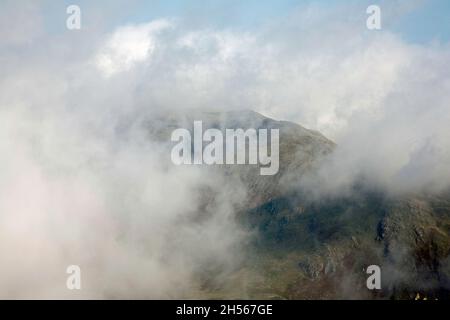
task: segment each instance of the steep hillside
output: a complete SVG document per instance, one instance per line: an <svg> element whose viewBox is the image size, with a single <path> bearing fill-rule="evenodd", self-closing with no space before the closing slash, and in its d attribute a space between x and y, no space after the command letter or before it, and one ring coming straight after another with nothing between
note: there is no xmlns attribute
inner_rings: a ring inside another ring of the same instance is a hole
<svg viewBox="0 0 450 320"><path fill-rule="evenodd" d="M170 133L178 127L191 128L194 120L202 120L204 128L244 128L275 128L280 130L280 172L274 176L260 176L257 165L233 165L219 167L227 179L240 179L247 189L248 196L237 210L237 219L241 225L254 235L247 247L248 255L240 268L222 282L214 281L214 275L203 274L205 286L199 290L199 296L218 298L284 298L288 299L381 298L413 299L417 293L430 298L449 299L450 281L450 194L428 195L410 194L393 197L380 190L374 190L361 183L355 183L353 194L339 197L311 198L306 191L289 182L294 179L300 179L304 173L312 173L320 164L320 160L332 152L336 145L319 133L290 122L272 120L252 111L220 113L194 111L180 115L163 113L144 123L152 139L159 141L170 141ZM382 290L371 291L367 289L365 267L375 264L382 268Z"/></svg>

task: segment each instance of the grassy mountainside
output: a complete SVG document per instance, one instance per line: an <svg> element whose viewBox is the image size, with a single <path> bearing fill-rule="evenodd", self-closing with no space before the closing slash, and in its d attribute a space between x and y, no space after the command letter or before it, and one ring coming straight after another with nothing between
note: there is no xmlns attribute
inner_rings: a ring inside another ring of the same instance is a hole
<svg viewBox="0 0 450 320"><path fill-rule="evenodd" d="M280 172L275 176L260 176L258 166L224 166L220 168L228 179L237 178L247 187L247 199L238 209L237 220L241 226L253 234L251 241L247 246L247 257L240 267L221 282L214 278L214 271L206 271L199 276L204 280L204 286L198 289L198 296L214 298L265 298L298 299L385 298L412 299L418 292L430 298L446 299L450 297L450 194L433 195L413 194L392 197L379 190L373 190L362 185L355 185L352 195L330 198L314 199L291 182L292 178L301 179L302 175L312 171L320 165L320 161L334 150L335 144L320 134L289 122L272 120L252 111L219 113L193 111L182 115L163 114L145 123L153 140L169 141L172 130L179 127L190 128L194 120L202 120L204 128L231 128L280 129ZM369 291L366 287L366 267L374 263L382 268L382 291Z"/></svg>

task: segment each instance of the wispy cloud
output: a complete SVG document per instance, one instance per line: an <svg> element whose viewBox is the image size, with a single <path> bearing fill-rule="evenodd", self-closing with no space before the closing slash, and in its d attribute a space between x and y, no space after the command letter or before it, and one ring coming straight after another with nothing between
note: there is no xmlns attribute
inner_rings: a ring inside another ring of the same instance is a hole
<svg viewBox="0 0 450 320"><path fill-rule="evenodd" d="M66 296L64 269L68 264L79 263L87 271L88 287L82 293L88 297L122 297L127 296L172 297L196 288L196 273L207 266L217 264L226 272L240 257L239 244L246 237L233 222L234 206L242 202L246 192L237 181L228 182L212 173L190 168L168 168L164 159L168 158L159 145L148 142L145 130L134 124L160 110L186 110L193 107L211 110L251 109L276 118L294 121L322 132L339 144L335 154L308 184L324 191L335 191L363 176L374 184L396 192L424 189L438 191L447 187L450 180L450 128L450 48L447 43L413 44L388 31L372 32L365 29L365 11L358 11L359 6L307 6L280 21L276 20L245 31L228 28L185 28L186 21L167 17L141 24L126 24L104 33L93 28L76 33L46 34L40 26L45 15L37 5L21 2L2 3L0 21L9 25L1 28L0 55L2 74L0 81L0 200L0 246L3 253L0 297ZM203 204L198 196L205 188L215 196L207 219L196 216ZM341 12L346 17L353 11L356 18L335 19Z"/></svg>

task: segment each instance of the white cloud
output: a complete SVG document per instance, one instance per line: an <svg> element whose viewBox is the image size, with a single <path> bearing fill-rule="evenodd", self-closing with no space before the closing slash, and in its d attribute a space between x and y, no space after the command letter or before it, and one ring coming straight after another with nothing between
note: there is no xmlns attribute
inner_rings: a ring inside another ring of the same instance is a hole
<svg viewBox="0 0 450 320"><path fill-rule="evenodd" d="M245 238L233 221L234 205L241 202L246 193L234 182L228 183L213 175L195 170L169 170L165 161L169 156L147 141L148 135L138 127L139 120L151 117L153 111L196 107L209 110L252 109L277 118L294 121L323 132L339 144L334 156L320 174L325 180L314 181L319 188L338 189L362 174L389 190L409 191L411 187L441 190L449 184L450 137L450 49L448 44L411 45L389 32L367 33L364 21L333 19L335 12L317 8L295 15L286 21L274 21L260 29L248 31L206 29L188 30L167 19L119 27L91 46L83 45L88 37L63 36L56 41L36 41L34 36L33 48L17 48L14 39L22 41L23 29L15 25L6 41L0 41L2 49L13 48L18 51L0 50L3 74L0 82L0 168L0 251L7 252L0 277L0 297L57 297L66 296L65 279L56 278L70 263L89 269L88 280L93 285L82 292L85 297L173 297L197 286L196 272L214 262L229 268L239 259L239 242ZM220 195L209 209L209 219L199 219L198 187ZM76 55L82 53L77 59L67 59L66 52ZM343 7L346 18L352 8Z"/></svg>
<svg viewBox="0 0 450 320"><path fill-rule="evenodd" d="M95 62L98 69L106 76L111 76L117 73L128 71L138 64L148 60L155 49L156 43L155 36L160 32L172 26L172 23L167 20L161 19L144 24L135 26L132 25L119 28L109 37L101 47L95 58Z"/></svg>

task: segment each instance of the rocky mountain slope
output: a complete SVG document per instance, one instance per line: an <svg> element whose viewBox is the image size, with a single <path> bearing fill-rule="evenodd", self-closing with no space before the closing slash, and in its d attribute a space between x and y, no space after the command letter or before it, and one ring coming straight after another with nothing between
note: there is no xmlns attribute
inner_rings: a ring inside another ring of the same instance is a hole
<svg viewBox="0 0 450 320"><path fill-rule="evenodd" d="M352 194L338 197L312 198L293 182L320 166L320 161L335 150L335 144L319 133L290 122L273 120L251 111L224 112L220 113L193 111L180 115L163 113L144 123L151 138L160 141L170 141L170 133L177 127L190 128L194 120L202 120L205 128L256 128L280 128L280 172L275 176L260 176L258 166L224 166L220 168L229 179L239 178L247 189L248 194L245 202L236 209L238 223L254 235L247 247L247 257L240 267L224 282L211 285L213 277L205 276L205 286L198 295L216 298L338 299L345 298L413 299L418 293L429 298L449 299L450 285L450 194L429 195L421 194L408 194L393 197L381 190L375 190L356 182ZM365 267L376 264L382 269L382 290L367 290Z"/></svg>

